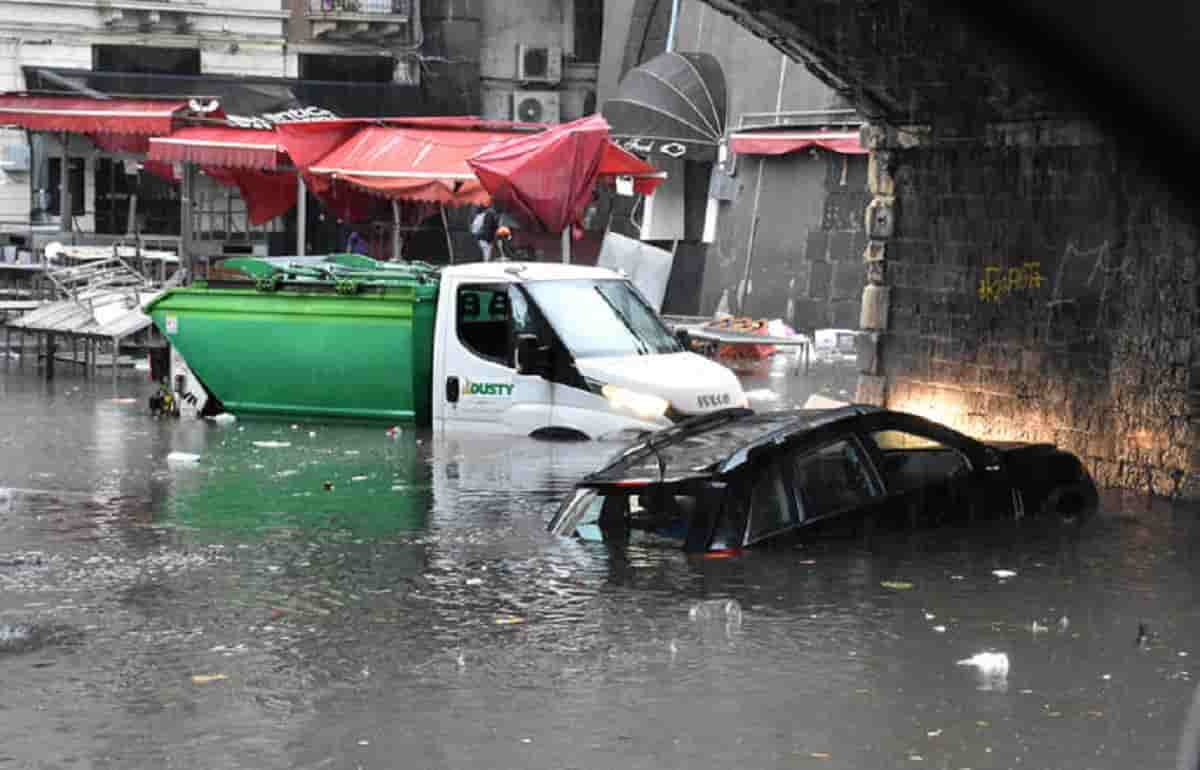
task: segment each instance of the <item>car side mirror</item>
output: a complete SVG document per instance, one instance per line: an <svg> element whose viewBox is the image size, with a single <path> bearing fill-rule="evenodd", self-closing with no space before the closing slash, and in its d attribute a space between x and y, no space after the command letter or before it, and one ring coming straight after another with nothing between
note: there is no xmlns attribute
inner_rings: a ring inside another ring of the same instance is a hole
<svg viewBox="0 0 1200 770"><path fill-rule="evenodd" d="M685 350L691 350L691 342L689 333L686 328L680 328L675 330L675 338L684 349Z"/></svg>
<svg viewBox="0 0 1200 770"><path fill-rule="evenodd" d="M531 334L521 334L516 337L515 356L515 367L518 374L527 375L544 376L549 370L550 366L548 350L540 345L536 336Z"/></svg>

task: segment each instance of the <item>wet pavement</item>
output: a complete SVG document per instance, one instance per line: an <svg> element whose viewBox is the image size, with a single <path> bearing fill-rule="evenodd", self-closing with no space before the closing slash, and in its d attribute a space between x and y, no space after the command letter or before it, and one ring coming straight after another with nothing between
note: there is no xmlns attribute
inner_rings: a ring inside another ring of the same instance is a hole
<svg viewBox="0 0 1200 770"><path fill-rule="evenodd" d="M1200 654L1196 507L1107 494L1101 514L1081 524L1034 522L916 534L861 547L843 542L711 560L655 549L617 551L550 537L543 529L565 489L617 448L611 445L443 438L408 429L392 440L383 427L270 422L155 421L144 413L150 384L130 374L116 387L65 376L50 385L14 371L0 377L0 767L333 768L1170 768ZM834 398L853 387L853 372L816 365L807 379L779 366L746 379L763 404L784 405L818 390Z"/></svg>

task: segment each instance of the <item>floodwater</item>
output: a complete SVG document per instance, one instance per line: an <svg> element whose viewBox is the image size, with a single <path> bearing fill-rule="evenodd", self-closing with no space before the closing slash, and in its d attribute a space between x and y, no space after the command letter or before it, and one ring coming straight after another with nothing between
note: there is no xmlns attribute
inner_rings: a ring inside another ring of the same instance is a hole
<svg viewBox="0 0 1200 770"><path fill-rule="evenodd" d="M130 373L116 387L63 375L51 385L13 370L0 382L0 768L166 768L1170 768L1200 656L1196 508L1110 494L1100 515L1082 524L1024 523L926 533L861 546L842 542L714 560L663 550L615 550L553 538L543 530L564 490L617 447L515 440L438 438L410 430L390 439L382 426L152 420L144 411L150 385ZM765 401L784 405L818 389L834 398L853 385L853 374L816 366L807 379L780 369L747 380ZM989 673L959 660L1004 664ZM194 462L167 462L172 452L198 455Z"/></svg>

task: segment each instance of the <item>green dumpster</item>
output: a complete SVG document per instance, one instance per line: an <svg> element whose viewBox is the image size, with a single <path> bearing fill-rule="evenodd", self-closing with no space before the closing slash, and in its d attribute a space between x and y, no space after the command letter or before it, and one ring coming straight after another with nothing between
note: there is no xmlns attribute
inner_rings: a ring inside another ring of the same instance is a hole
<svg viewBox="0 0 1200 770"><path fill-rule="evenodd" d="M332 257L323 262L243 259L235 267L247 275L247 281L199 282L190 287L169 289L145 308L155 324L180 353L194 374L229 411L237 415L300 416L430 423L433 341L438 285L436 272L424 266L383 266L365 258Z"/></svg>

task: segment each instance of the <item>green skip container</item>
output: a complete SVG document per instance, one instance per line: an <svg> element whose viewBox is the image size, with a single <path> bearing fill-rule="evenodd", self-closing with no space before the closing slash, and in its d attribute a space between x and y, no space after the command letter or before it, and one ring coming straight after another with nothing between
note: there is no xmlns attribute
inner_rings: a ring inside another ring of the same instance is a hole
<svg viewBox="0 0 1200 770"><path fill-rule="evenodd" d="M438 285L437 272L424 267L374 266L364 258L331 257L320 260L231 260L224 266L238 270L254 280L196 282L191 287L170 289L146 306L146 311L205 387L231 412L239 416L290 416L430 423L433 345Z"/></svg>

